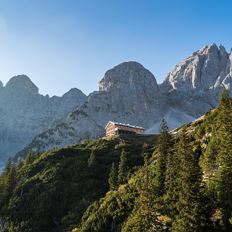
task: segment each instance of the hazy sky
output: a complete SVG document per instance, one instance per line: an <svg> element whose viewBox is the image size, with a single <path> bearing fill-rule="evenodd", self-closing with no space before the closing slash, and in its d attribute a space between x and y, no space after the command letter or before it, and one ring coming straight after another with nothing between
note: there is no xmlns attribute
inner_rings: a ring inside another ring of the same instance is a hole
<svg viewBox="0 0 232 232"><path fill-rule="evenodd" d="M224 45L229 52L232 45L232 1L227 0L94 0L0 0L0 79L4 84L13 76L19 74L27 74L39 88L41 94L61 95L72 87L76 87L87 93L97 89L99 81L108 69L122 62L132 60L140 62L154 74L158 82L162 81L168 72L172 70L178 62L203 46L214 42Z"/></svg>

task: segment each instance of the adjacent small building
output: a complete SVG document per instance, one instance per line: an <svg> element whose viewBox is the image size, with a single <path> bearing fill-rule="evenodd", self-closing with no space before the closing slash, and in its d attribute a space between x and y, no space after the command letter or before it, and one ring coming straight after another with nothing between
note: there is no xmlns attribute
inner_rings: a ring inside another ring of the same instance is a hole
<svg viewBox="0 0 232 232"><path fill-rule="evenodd" d="M106 135L107 137L114 136L124 135L137 134L143 134L145 130L143 127L136 126L128 124L119 123L117 122L109 121L106 126L105 128L106 130Z"/></svg>

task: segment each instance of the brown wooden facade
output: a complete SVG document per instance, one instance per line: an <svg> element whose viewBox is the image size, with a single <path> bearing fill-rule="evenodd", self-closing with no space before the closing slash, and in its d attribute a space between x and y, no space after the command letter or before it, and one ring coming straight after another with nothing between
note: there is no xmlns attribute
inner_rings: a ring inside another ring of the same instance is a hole
<svg viewBox="0 0 232 232"><path fill-rule="evenodd" d="M129 134L143 134L145 130L144 128L136 126L128 125L130 124L125 124L109 121L106 126L105 128L106 130L106 136L115 136Z"/></svg>

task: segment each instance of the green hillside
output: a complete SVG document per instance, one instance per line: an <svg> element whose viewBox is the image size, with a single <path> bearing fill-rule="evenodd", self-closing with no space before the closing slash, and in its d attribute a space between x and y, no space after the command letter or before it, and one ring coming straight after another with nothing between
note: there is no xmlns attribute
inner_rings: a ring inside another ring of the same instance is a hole
<svg viewBox="0 0 232 232"><path fill-rule="evenodd" d="M208 113L200 119L175 131L174 136L169 136L164 122L156 149L151 158L147 157L143 166L126 182L118 187L118 189L109 191L104 197L90 205L82 218L81 225L72 231L82 232L93 231L121 231L125 232L154 231L196 232L201 231L232 231L232 121L232 100L225 95L222 99L219 108Z"/></svg>
<svg viewBox="0 0 232 232"><path fill-rule="evenodd" d="M29 232L44 231L69 231L78 224L83 213L91 203L103 196L109 190L108 179L111 166L113 162L118 165L122 151L125 152L127 158L126 165L127 175L131 175L143 161L143 150L147 152L152 152L149 147L143 148L142 143L126 142L117 139L109 141L101 139L94 141L87 141L78 145L45 153L36 158L29 154L26 160L16 167L9 163L1 177L0 187L1 191L0 214L6 231Z"/></svg>
<svg viewBox="0 0 232 232"><path fill-rule="evenodd" d="M148 138L139 136L110 140L102 139L91 141L85 141L80 144L57 150L52 150L40 155L34 156L29 153L25 161L16 166L9 162L0 178L0 231L19 232L56 232L62 231L95 232L121 231L125 232L158 231L191 232L212 231L232 231L232 101L224 92L219 108L211 111L202 118L177 130L170 134L164 120L161 124L161 135Z"/></svg>

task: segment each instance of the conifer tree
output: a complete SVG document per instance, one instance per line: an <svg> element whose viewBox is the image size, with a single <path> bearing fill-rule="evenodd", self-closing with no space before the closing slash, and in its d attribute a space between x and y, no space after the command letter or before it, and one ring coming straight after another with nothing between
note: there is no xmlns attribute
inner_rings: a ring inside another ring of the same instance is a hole
<svg viewBox="0 0 232 232"><path fill-rule="evenodd" d="M219 134L220 132L220 151L217 158L217 164L218 168L215 175L217 182L217 192L219 204L222 212L222 225L224 230L228 231L232 230L232 225L228 222L231 216L232 208L232 99L229 98L228 94L225 94L221 100L220 107L220 125L221 123Z"/></svg>
<svg viewBox="0 0 232 232"><path fill-rule="evenodd" d="M227 89L225 88L224 87L221 93L220 100L220 105L222 105L225 100L226 102L228 98L229 100L229 93Z"/></svg>
<svg viewBox="0 0 232 232"><path fill-rule="evenodd" d="M5 205L7 204L16 186L17 182L17 176L16 169L12 162L11 158L9 158L6 165L5 169L1 177L1 193L0 206Z"/></svg>
<svg viewBox="0 0 232 232"><path fill-rule="evenodd" d="M219 152L219 138L214 133L210 139L210 141L208 144L205 152L204 155L202 163L202 167L204 168L205 176L207 184L210 189L212 188L211 186L215 184L214 172L217 167L216 163L216 159Z"/></svg>
<svg viewBox="0 0 232 232"><path fill-rule="evenodd" d="M6 181L6 198L9 199L13 192L16 186L17 182L17 176L16 169L14 165L13 164L7 176Z"/></svg>
<svg viewBox="0 0 232 232"><path fill-rule="evenodd" d="M201 185L201 172L199 164L199 154L195 154L186 135L185 129L180 134L180 140L178 144L178 154L180 162L179 183L179 198L177 204L177 208L178 214L175 219L172 225L172 231L179 232L185 232L186 230L190 232L201 231L204 226L205 221L202 203L202 199L200 187Z"/></svg>
<svg viewBox="0 0 232 232"><path fill-rule="evenodd" d="M13 165L11 157L9 157L6 163L6 165L4 169L3 176L8 174L10 171Z"/></svg>
<svg viewBox="0 0 232 232"><path fill-rule="evenodd" d="M175 217L177 213L176 204L179 198L179 193L180 189L179 182L180 160L178 153L178 147L176 143L174 146L174 152L170 153L167 159L166 173L165 178L165 188L166 192L165 195L166 209L169 217L173 218Z"/></svg>
<svg viewBox="0 0 232 232"><path fill-rule="evenodd" d="M124 184L126 181L126 159L125 150L122 150L122 152L120 156L120 159L118 171L118 184Z"/></svg>
<svg viewBox="0 0 232 232"><path fill-rule="evenodd" d="M117 170L115 166L115 164L113 161L111 168L108 181L110 189L111 190L116 190L118 186Z"/></svg>
<svg viewBox="0 0 232 232"><path fill-rule="evenodd" d="M169 129L168 128L167 123L163 118L160 125L160 134L158 139L157 146L155 153L156 153L156 160L155 171L156 169L155 183L158 193L159 196L163 195L165 191L165 184L166 168L168 156L170 152L171 146L171 137L169 133Z"/></svg>
<svg viewBox="0 0 232 232"><path fill-rule="evenodd" d="M33 150L29 150L29 151L26 157L25 162L26 165L30 164L34 161L34 157L32 151Z"/></svg>
<svg viewBox="0 0 232 232"><path fill-rule="evenodd" d="M154 200L154 194L153 190L154 188L152 178L153 180L154 175L153 171L155 170L149 165L148 164L148 157L145 153L144 160L144 165L142 169L141 175L142 175L141 181L139 184L138 192L139 196L136 203L136 206L131 216L126 223L122 230L123 231L127 232L132 231L132 232L143 231L151 232L162 231L161 223L159 222L158 218L159 214L156 211L153 204Z"/></svg>
<svg viewBox="0 0 232 232"><path fill-rule="evenodd" d="M94 164L96 161L96 155L94 150L92 149L90 156L88 160L88 167L91 167L93 164L94 166Z"/></svg>

